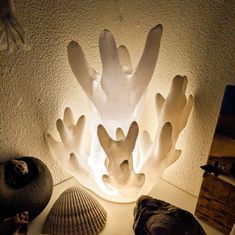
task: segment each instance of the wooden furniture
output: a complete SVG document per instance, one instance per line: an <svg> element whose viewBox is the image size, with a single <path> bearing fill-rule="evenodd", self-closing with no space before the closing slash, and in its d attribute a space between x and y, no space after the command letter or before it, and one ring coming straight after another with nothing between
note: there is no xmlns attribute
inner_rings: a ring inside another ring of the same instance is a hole
<svg viewBox="0 0 235 235"><path fill-rule="evenodd" d="M227 181L225 177L222 180L220 177L216 177L211 174L208 174L204 176L199 196L195 212L195 215L203 221L208 224L225 234L229 234L235 222L235 179L234 182L230 178L230 182Z"/></svg>

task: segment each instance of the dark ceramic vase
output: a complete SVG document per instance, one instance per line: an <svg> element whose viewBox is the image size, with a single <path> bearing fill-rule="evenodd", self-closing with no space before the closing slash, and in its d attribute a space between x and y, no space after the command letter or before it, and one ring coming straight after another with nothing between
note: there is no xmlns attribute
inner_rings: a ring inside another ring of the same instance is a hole
<svg viewBox="0 0 235 235"><path fill-rule="evenodd" d="M53 188L53 181L52 176L49 170L45 164L41 161L33 157L21 157L16 159L18 161L22 161L27 164L28 170L25 174L19 175L13 165L11 160L0 164L0 225L4 218L10 218L24 211L28 211L29 217L29 221L31 221L41 213L48 203L51 197L52 192Z"/></svg>

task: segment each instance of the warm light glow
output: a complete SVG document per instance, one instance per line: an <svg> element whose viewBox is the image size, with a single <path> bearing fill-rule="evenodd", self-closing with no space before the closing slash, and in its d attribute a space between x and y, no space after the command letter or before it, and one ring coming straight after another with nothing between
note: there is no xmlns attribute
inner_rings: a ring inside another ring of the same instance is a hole
<svg viewBox="0 0 235 235"><path fill-rule="evenodd" d="M173 80L170 92L165 99L161 94L156 94L156 106L158 126L153 142L146 130L139 135L138 121L143 109L143 100L154 71L158 55L162 31L162 26L157 24L148 34L143 54L136 68L133 69L127 48L121 45L117 50L115 41L111 33L107 30L103 30L100 36L99 45L103 71L100 75L90 67L79 44L73 41L68 44L68 57L71 68L76 78L91 102L92 118L91 123L85 123L85 116L80 117L75 125L72 112L70 108L65 109L63 120L59 119L56 124L62 142L57 141L48 133L48 143L54 155L80 183L100 196L108 200L118 202L128 202L135 201L140 195L149 193L166 168L177 160L181 154L180 150L175 149L176 142L181 131L186 125L193 103L193 96L186 98L185 93L187 85L187 77L177 75ZM83 137L88 134L90 138L91 145L87 148ZM89 133L85 133L85 124L91 128Z"/></svg>

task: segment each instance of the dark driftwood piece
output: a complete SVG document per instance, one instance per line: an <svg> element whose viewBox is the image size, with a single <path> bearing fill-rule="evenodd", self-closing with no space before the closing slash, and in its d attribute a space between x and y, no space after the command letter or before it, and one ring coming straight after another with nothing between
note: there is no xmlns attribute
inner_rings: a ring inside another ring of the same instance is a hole
<svg viewBox="0 0 235 235"><path fill-rule="evenodd" d="M176 207L166 202L159 200L153 198L149 196L141 196L138 200L136 206L134 210L134 215L135 219L133 227L136 235L206 235L204 230L191 213Z"/></svg>
<svg viewBox="0 0 235 235"><path fill-rule="evenodd" d="M0 234L3 235L26 235L28 231L28 229L27 224L29 223L28 212L26 211L16 215L11 218L4 219L2 223L0 225Z"/></svg>

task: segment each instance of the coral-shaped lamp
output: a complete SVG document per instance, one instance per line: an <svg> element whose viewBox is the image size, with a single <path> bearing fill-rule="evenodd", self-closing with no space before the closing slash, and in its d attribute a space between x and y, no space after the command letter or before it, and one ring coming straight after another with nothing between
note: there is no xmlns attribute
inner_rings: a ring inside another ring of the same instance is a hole
<svg viewBox="0 0 235 235"><path fill-rule="evenodd" d="M103 70L100 75L90 67L79 44L73 40L68 46L68 57L71 68L76 78L91 102L91 122L86 124L91 128L85 128L85 117L81 116L75 124L71 108L65 108L63 120L59 119L56 124L62 142L56 140L48 133L48 143L54 155L81 184L94 192L101 197L108 200L122 203L135 201L140 195L149 193L168 166L172 164L179 158L182 151L175 149L176 142L181 131L186 125L193 103L193 96L186 97L187 77L178 75L173 80L171 90L166 98L156 93L156 106L158 126L154 140L152 141L147 131L139 132L138 122L143 109L145 95L156 65L162 32L162 26L158 25L149 31L144 50L137 67L133 70L128 49L124 46L117 47L111 31L103 30L100 35L99 46ZM90 144L88 149L83 138L87 133L90 138Z"/></svg>

